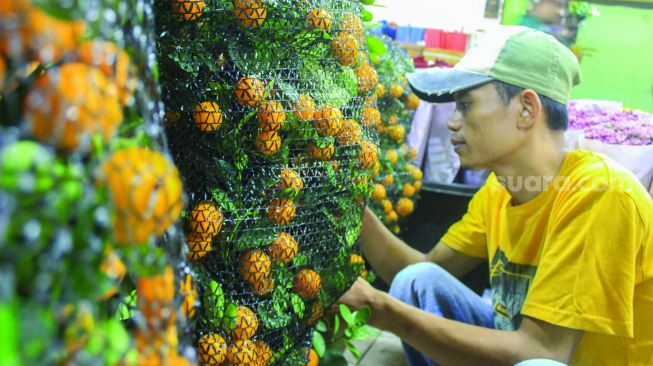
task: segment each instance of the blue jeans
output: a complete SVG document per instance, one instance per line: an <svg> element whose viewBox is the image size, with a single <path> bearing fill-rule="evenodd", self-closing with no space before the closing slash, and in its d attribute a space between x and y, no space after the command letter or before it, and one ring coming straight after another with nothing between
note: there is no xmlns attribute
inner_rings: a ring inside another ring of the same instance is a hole
<svg viewBox="0 0 653 366"><path fill-rule="evenodd" d="M450 319L487 328L494 328L493 311L492 306L446 271L436 264L428 262L423 262L406 267L396 275L391 285L389 293L394 297L406 303L431 313ZM410 366L435 366L438 365L403 341L404 350ZM529 360L518 363L518 366L555 366L564 364L555 361L545 360Z"/></svg>

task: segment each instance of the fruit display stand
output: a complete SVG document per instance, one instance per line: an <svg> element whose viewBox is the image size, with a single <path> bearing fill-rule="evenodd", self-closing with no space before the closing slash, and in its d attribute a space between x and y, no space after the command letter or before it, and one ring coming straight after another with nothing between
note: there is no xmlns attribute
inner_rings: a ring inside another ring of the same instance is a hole
<svg viewBox="0 0 653 366"><path fill-rule="evenodd" d="M99 1L85 2L20 0L0 3L0 289L0 317L2 325L1 365L102 365L106 364L153 365L190 365L184 334L190 313L179 307L183 303L195 303L191 274L181 248L181 228L175 224L185 203L179 172L168 156L153 56L155 43L151 4L129 0L117 5Z"/></svg>
<svg viewBox="0 0 653 366"><path fill-rule="evenodd" d="M190 203L183 214L189 257L198 276L199 304L193 326L197 330L193 339L200 365L306 365L314 325L365 268L356 251L363 209L371 191L370 180L379 170L376 126L366 117L373 108L372 96L378 80L367 56L359 1L259 0L213 1L178 0L156 4L159 65L165 107L166 133Z"/></svg>

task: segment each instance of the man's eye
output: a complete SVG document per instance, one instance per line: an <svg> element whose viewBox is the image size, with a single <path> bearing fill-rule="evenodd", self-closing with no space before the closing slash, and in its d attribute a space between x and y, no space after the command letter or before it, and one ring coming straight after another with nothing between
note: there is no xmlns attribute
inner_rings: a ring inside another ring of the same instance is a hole
<svg viewBox="0 0 653 366"><path fill-rule="evenodd" d="M468 110L470 103L465 101L466 102L457 102L457 107L460 111L464 111Z"/></svg>

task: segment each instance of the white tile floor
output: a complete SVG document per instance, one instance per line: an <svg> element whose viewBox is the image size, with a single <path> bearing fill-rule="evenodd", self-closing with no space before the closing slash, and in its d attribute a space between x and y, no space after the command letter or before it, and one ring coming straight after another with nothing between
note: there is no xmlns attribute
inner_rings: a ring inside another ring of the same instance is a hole
<svg viewBox="0 0 653 366"><path fill-rule="evenodd" d="M350 366L409 366L404 355L400 339L393 334L383 331L377 339L360 342L355 342L362 355L360 360L356 360L348 351L344 354Z"/></svg>

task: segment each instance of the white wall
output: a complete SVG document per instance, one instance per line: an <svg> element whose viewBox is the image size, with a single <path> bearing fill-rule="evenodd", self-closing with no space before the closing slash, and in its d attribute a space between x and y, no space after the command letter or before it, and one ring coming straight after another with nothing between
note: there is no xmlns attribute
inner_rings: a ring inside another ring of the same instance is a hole
<svg viewBox="0 0 653 366"><path fill-rule="evenodd" d="M485 0L377 0L378 4L386 6L386 8L371 6L365 7L374 14L374 21L386 20L395 22L399 25L441 29L449 31L457 31L472 32L478 29L485 29L499 23L497 19L484 19Z"/></svg>

